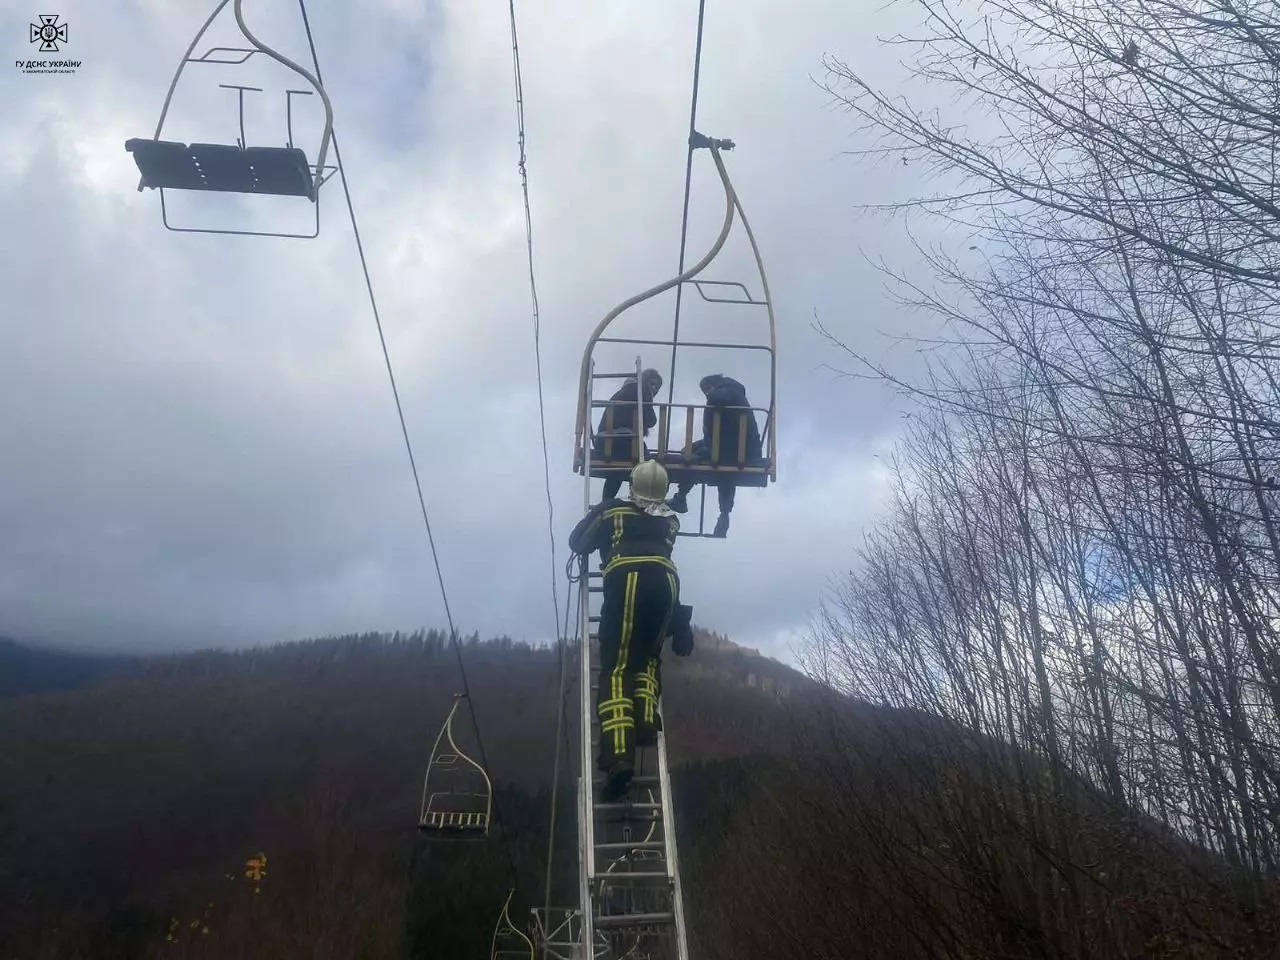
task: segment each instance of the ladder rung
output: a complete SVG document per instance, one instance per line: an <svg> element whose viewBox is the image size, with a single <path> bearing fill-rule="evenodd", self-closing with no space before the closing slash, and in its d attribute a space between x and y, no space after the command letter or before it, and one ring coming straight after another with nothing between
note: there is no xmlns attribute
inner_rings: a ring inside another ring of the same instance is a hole
<svg viewBox="0 0 1280 960"><path fill-rule="evenodd" d="M674 914L669 912L662 913L602 915L593 917L593 925L596 929L619 928L648 925L668 925L674 923Z"/></svg>
<svg viewBox="0 0 1280 960"><path fill-rule="evenodd" d="M665 849L665 840L652 840L654 841L607 842L594 844L597 851L617 851L637 849L652 850Z"/></svg>
<svg viewBox="0 0 1280 960"><path fill-rule="evenodd" d="M643 775L641 776L633 776L630 782L630 786L634 787L639 786L658 786L659 782L659 776ZM604 786L607 781L605 777L601 776L597 776L593 778L593 785L600 786Z"/></svg>
<svg viewBox="0 0 1280 960"><path fill-rule="evenodd" d="M591 724L591 745L598 749L600 745L600 724L593 721ZM650 744L646 747L636 743L636 753L640 753L641 750L658 750L657 746ZM632 777L630 782L634 783L641 778L638 777Z"/></svg>
<svg viewBox="0 0 1280 960"><path fill-rule="evenodd" d="M618 379L633 378L637 375L634 371L623 373L591 373L591 379Z"/></svg>
<svg viewBox="0 0 1280 960"><path fill-rule="evenodd" d="M634 811L638 813L662 813L662 807L660 803L639 802L630 802L628 803L601 803L593 804L593 809L598 813L606 813L616 811ZM652 819L646 815L645 820Z"/></svg>
<svg viewBox="0 0 1280 960"><path fill-rule="evenodd" d="M672 878L665 872L619 872L617 873L600 873L595 875L595 880L600 883L611 883L616 881L625 880L631 882L655 882L659 881L666 882Z"/></svg>

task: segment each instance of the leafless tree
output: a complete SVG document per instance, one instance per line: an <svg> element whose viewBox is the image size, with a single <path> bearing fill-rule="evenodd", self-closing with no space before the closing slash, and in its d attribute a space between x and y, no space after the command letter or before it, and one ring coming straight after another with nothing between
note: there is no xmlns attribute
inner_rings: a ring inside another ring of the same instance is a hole
<svg viewBox="0 0 1280 960"><path fill-rule="evenodd" d="M915 157L948 189L882 208L934 218L984 258L919 247L931 275L888 271L904 307L931 311L947 322L923 375L910 380L853 352L854 375L877 377L911 397L918 409L896 461L892 515L867 538L858 568L833 603L810 651L811 669L844 691L873 702L928 711L972 732L963 774L995 807L964 819L964 833L985 845L1012 828L1028 842L987 863L985 876L1016 869L1018 908L1063 956L1123 955L1133 931L1094 932L1085 918L1113 907L1114 867L1097 840L1131 816L1178 857L1150 854L1141 897L1158 937L1178 937L1181 950L1225 949L1227 940L1196 912L1222 876L1190 850L1208 851L1229 866L1233 899L1213 902L1244 925L1275 898L1280 862L1280 606L1280 529L1274 515L1280 445L1280 401L1275 374L1280 258L1275 145L1280 132L1280 17L1273 6L1229 2L989 0L916 0L926 22L913 63L918 77L954 96L956 124L879 90L834 59L828 88L863 120L875 154ZM1173 863L1196 864L1197 882L1160 888Z"/></svg>

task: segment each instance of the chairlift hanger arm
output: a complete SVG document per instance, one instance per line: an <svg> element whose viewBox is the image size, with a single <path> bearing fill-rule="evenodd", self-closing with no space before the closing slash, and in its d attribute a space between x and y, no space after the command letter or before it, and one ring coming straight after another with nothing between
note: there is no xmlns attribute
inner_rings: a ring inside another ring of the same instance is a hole
<svg viewBox="0 0 1280 960"><path fill-rule="evenodd" d="M694 148L705 147L710 150L725 191L726 204L724 220L719 235L709 251L699 262L678 276L630 298L613 308L599 323L590 336L584 353L580 370L579 404L577 426L578 446L582 445L587 427L591 353L597 341L611 322L628 309L692 278L704 270L722 249L733 223L734 211L740 207L719 151L733 147L732 141L715 140L696 133L689 141Z"/></svg>
<svg viewBox="0 0 1280 960"><path fill-rule="evenodd" d="M534 945L527 935L514 926L509 916L509 906L515 892L512 888L505 901L491 940L490 960L534 960ZM516 943L501 944L503 939Z"/></svg>
<svg viewBox="0 0 1280 960"><path fill-rule="evenodd" d="M333 112L331 101L319 80L303 67L264 44L254 36L243 19L242 8L243 0L234 0L234 12L237 23L246 39L266 55L299 74L312 84L321 97L326 113L326 120L316 164L317 189L324 166L332 134Z"/></svg>
<svg viewBox="0 0 1280 960"><path fill-rule="evenodd" d="M762 256L748 219L738 197L735 192L733 201L750 244L756 263L763 290L763 300L767 311L770 335L770 393L769 414L766 419L765 430L767 437L771 479L776 481L777 449L776 450L777 418L776 392L777 376L777 343L776 320L770 291Z"/></svg>

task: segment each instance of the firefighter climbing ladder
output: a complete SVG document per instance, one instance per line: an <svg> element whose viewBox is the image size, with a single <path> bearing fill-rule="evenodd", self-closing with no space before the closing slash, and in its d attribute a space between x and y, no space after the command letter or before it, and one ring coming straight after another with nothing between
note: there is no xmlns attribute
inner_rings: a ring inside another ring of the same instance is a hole
<svg viewBox="0 0 1280 960"><path fill-rule="evenodd" d="M583 905L582 942L608 943L611 956L641 955L654 960L687 960L688 953L682 891L678 865L665 735L659 731L656 746L637 748L635 775L628 795L611 804L599 800L605 777L594 764L600 734L593 698L599 677L598 610L603 588L599 571L590 569L581 607L588 624L580 649L579 695L582 721L579 793L579 894Z"/></svg>

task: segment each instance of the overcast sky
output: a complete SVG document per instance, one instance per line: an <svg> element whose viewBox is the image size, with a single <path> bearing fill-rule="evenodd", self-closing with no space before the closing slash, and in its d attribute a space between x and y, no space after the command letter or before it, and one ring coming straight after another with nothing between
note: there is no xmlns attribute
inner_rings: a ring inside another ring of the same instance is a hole
<svg viewBox="0 0 1280 960"><path fill-rule="evenodd" d="M320 238L312 241L178 234L163 229L157 192L140 192L126 138L152 136L173 68L213 3L6 0L0 9L0 245L0 635L148 650L277 641L338 632L443 625L442 606L339 180L322 190ZM460 628L541 642L555 634L506 3L327 0L308 9L455 618ZM883 386L838 379L820 367L842 359L810 326L815 312L847 342L883 357L910 357L882 336L910 332L863 255L905 256L901 229L855 215L854 205L911 190L912 168L876 167L840 154L866 144L817 84L826 52L890 79L897 52L876 42L902 24L874 2L708 0L698 127L739 145L725 157L765 257L778 318L779 468L775 487L740 492L729 540L681 540L677 558L696 621L782 658L883 502L885 454L899 427L898 403ZM675 274L697 2L605 4L567 0L518 2L558 568L584 493L571 465L577 373L587 333L614 304ZM283 142L283 90L301 83L270 64L265 69L187 68L163 136L186 141L235 142L234 82L267 88L247 109L250 143ZM309 64L298 6L288 0L245 0L245 17L262 40ZM70 31L61 56L82 61L75 75L25 75L13 62L38 57L27 26L55 8ZM731 355L681 358L675 399L694 402L700 375L720 371L743 379L755 404L767 404L767 376ZM713 240L724 207L708 154L697 154L689 259ZM234 197L172 198L171 216L190 225L264 221ZM674 302L670 295L626 322L639 336L667 336ZM319 98L295 102L296 139L314 159ZM737 233L709 278L753 281ZM286 202L271 226L307 226L309 205ZM237 41L229 7L206 43Z"/></svg>

